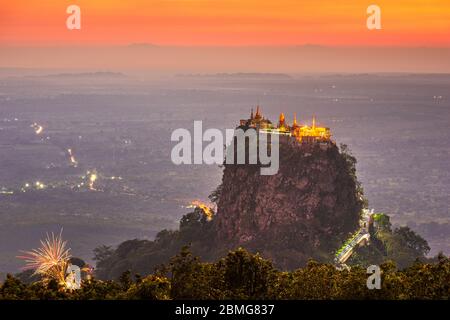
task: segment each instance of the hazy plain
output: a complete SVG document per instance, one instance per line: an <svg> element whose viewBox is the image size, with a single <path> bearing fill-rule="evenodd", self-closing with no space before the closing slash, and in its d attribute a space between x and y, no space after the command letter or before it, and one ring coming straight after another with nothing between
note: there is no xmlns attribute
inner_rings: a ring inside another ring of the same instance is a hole
<svg viewBox="0 0 450 320"><path fill-rule="evenodd" d="M202 76L155 76L150 74L116 73L92 73L74 74L52 70L42 71L5 69L0 71L0 271L17 272L22 263L15 257L21 249L35 248L48 231L58 232L62 228L74 255L91 262L93 248L101 244L113 245L127 239L152 237L163 228L176 228L180 217L190 210L185 207L194 199L206 200L209 193L221 182L221 168L206 165L174 166L169 157L174 144L170 140L171 132L178 128L193 129L193 120L203 120L204 128L233 128L241 118L249 117L250 110L259 101L266 116L276 121L282 111L290 122L295 111L300 123L309 122L315 114L319 123L330 127L337 143L347 143L358 160L358 176L364 187L371 208L390 214L395 224L408 224L423 233L436 253L440 250L450 254L450 222L449 205L450 183L450 75L378 74L228 75ZM71 161L68 149L72 151L76 165ZM97 179L91 184L90 178L93 173ZM37 134L40 125L44 129Z"/></svg>

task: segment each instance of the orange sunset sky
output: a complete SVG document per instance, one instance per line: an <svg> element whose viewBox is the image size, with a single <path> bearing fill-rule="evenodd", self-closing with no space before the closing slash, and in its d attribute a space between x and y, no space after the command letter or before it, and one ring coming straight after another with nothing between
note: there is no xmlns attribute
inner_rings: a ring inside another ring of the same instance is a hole
<svg viewBox="0 0 450 320"><path fill-rule="evenodd" d="M284 46L310 44L337 46L403 46L450 47L450 0L379 0L375 1L351 0L163 0L0 0L0 45L7 46L102 45L122 45L145 42L159 45L194 46L242 46L265 45ZM381 6L382 30L369 31L366 27L366 9L371 3ZM69 31L65 24L67 16L66 9L71 3L81 7L82 29Z"/></svg>

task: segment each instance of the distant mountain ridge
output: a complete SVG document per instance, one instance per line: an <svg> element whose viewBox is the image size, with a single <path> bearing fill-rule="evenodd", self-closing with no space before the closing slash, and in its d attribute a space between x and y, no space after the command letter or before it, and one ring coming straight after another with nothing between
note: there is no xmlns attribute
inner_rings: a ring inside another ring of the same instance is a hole
<svg viewBox="0 0 450 320"><path fill-rule="evenodd" d="M84 77L93 78L113 77L117 78L126 77L126 75L122 73L118 72L104 71L100 71L98 72L93 72L71 73L64 73L50 74L39 76L32 76L30 77L49 78L86 78Z"/></svg>
<svg viewBox="0 0 450 320"><path fill-rule="evenodd" d="M293 79L290 75L282 73L214 73L210 74L177 74L176 77L190 78L188 77L197 78L204 78L233 79L278 79L276 80L285 79Z"/></svg>

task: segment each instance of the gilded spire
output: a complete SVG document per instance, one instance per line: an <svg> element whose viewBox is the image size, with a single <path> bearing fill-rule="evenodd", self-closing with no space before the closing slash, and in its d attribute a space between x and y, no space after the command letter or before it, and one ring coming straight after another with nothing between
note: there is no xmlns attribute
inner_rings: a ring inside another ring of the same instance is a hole
<svg viewBox="0 0 450 320"><path fill-rule="evenodd" d="M255 119L257 119L261 118L261 116L259 104L257 106L255 117Z"/></svg>
<svg viewBox="0 0 450 320"><path fill-rule="evenodd" d="M284 113L280 113L279 120L279 127L284 127L285 125L285 117Z"/></svg>
<svg viewBox="0 0 450 320"><path fill-rule="evenodd" d="M279 134L294 137L301 143L322 142L331 141L331 133L329 128L325 127L317 126L315 114L314 116L313 114L311 127L307 124L301 125L299 124L296 113L293 114L293 120L292 125L288 125L284 112L280 113L279 118L278 126L274 125L271 121L262 116L260 107L258 102L255 113L252 107L250 119L240 119L240 126L245 126L265 130Z"/></svg>

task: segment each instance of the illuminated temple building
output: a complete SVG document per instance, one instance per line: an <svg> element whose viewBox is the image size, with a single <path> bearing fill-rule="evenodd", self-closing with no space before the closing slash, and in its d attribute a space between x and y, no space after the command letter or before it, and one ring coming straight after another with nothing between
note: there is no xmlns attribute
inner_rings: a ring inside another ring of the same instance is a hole
<svg viewBox="0 0 450 320"><path fill-rule="evenodd" d="M331 142L331 133L329 128L325 127L316 126L316 122L315 117L313 117L311 126L298 124L296 115L294 113L294 119L292 125L287 124L284 113L280 114L277 126L274 126L271 121L264 117L262 115L259 104L256 109L256 113L254 113L252 108L251 114L249 119L244 119L240 120L240 126L246 128L253 128L265 132L295 137L300 143L323 142Z"/></svg>

